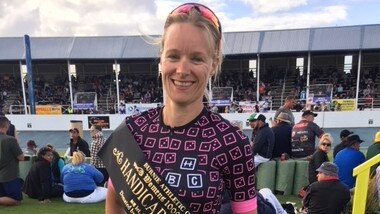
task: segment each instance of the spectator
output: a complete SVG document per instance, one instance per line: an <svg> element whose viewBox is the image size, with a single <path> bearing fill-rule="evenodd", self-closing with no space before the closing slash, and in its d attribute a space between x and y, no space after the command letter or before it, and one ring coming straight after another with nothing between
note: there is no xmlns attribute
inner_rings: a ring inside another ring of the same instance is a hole
<svg viewBox="0 0 380 214"><path fill-rule="evenodd" d="M29 197L34 199L38 199L40 203L49 203L51 198L56 197L62 197L63 191L62 185L54 184L52 180L52 174L51 163L53 159L53 154L52 150L48 147L42 147L38 152L38 156L36 161L33 164L26 178L24 183L23 190Z"/></svg>
<svg viewBox="0 0 380 214"><path fill-rule="evenodd" d="M291 125L293 126L295 124L295 120L294 116L292 112L292 108L294 107L295 103L295 98L292 96L287 96L285 99L283 106L280 107L276 112L274 116L274 118L277 118L280 113L283 112L289 115L289 120Z"/></svg>
<svg viewBox="0 0 380 214"><path fill-rule="evenodd" d="M60 184L62 183L60 177L61 177L61 173L63 168L65 164L65 163L64 159L60 156L58 152L56 152L54 148L51 144L47 144L46 147L50 148L52 151L53 155L53 159L51 165L52 169L53 183L56 184Z"/></svg>
<svg viewBox="0 0 380 214"><path fill-rule="evenodd" d="M320 137L324 132L317 124L313 122L315 117L319 115L309 110L305 110L302 115L302 119L298 123L293 126L292 133L292 158L306 159L310 156L315 152L315 141L316 137Z"/></svg>
<svg viewBox="0 0 380 214"><path fill-rule="evenodd" d="M348 146L344 149L339 152L334 160L334 162L339 168L339 179L350 188L350 189L354 187L354 184L355 180L352 174L353 174L353 169L357 166L365 162L365 157L363 153L359 151L360 147L360 144L363 142L358 135L349 135L347 141L348 139Z"/></svg>
<svg viewBox="0 0 380 214"><path fill-rule="evenodd" d="M311 184L317 181L317 175L316 170L320 167L322 163L330 161L327 155L329 151L333 142L333 139L330 133L324 133L321 137L320 139L318 148L316 152L314 153L309 161L309 184Z"/></svg>
<svg viewBox="0 0 380 214"><path fill-rule="evenodd" d="M79 136L79 131L77 128L73 128L69 130L70 136L70 156L72 156L74 151L81 151L87 156L85 157L90 157L90 152L89 147L87 142Z"/></svg>
<svg viewBox="0 0 380 214"><path fill-rule="evenodd" d="M252 137L253 141L252 142L253 144L252 149L254 157L255 167L256 167L260 164L268 161L272 158L272 154L274 146L275 139L274 134L271 128L270 129L268 123L265 122L266 118L264 115L260 114L252 114L248 119L250 125L254 132L254 136Z"/></svg>
<svg viewBox="0 0 380 214"><path fill-rule="evenodd" d="M367 150L366 159L367 160L368 160L380 153L380 131L378 131L375 135L374 140L374 144L370 145ZM379 167L380 163L377 164L371 167L371 172L374 172L378 165Z"/></svg>
<svg viewBox="0 0 380 214"><path fill-rule="evenodd" d="M340 132L340 137L341 143L334 147L333 154L333 158L335 159L337 153L347 147L347 137L351 134L352 134L354 133L346 129L345 129Z"/></svg>
<svg viewBox="0 0 380 214"><path fill-rule="evenodd" d="M37 149L36 151L37 146L34 140L29 140L26 145L27 146L24 152L24 155L31 156L35 156L37 153Z"/></svg>
<svg viewBox="0 0 380 214"><path fill-rule="evenodd" d="M96 203L105 200L106 196L107 190L106 188L97 186L104 178L101 172L91 165L84 163L85 158L83 153L79 151L75 151L73 154L72 162L64 166L61 177L63 184L64 191L63 198L64 201L70 203Z"/></svg>
<svg viewBox="0 0 380 214"><path fill-rule="evenodd" d="M10 125L6 133L8 135L17 138L15 139L19 138L17 136L17 132L15 127L11 122ZM0 116L4 116L5 118L5 114L1 112L0 111Z"/></svg>
<svg viewBox="0 0 380 214"><path fill-rule="evenodd" d="M21 180L19 177L19 161L24 160L24 156L22 151L15 137L13 137L6 134L10 126L10 121L4 116L0 116L0 158L0 205L9 206L19 205L22 199L21 185Z"/></svg>
<svg viewBox="0 0 380 214"><path fill-rule="evenodd" d="M90 128L90 133L92 140L90 152L91 153L91 157L90 164L92 165L98 170L102 173L104 178L102 182L99 183L100 186L104 186L104 184L108 179L108 173L105 166L97 154L102 147L104 145L105 141L102 131L102 127L99 125L92 125Z"/></svg>
<svg viewBox="0 0 380 214"><path fill-rule="evenodd" d="M347 205L350 200L350 193L348 189L338 178L338 168L334 163L324 162L317 170L318 172L317 177L318 181L313 183L309 186L303 199L303 206L307 209L307 213L322 213L326 214L328 213L335 214L342 213L345 209Z"/></svg>
<svg viewBox="0 0 380 214"><path fill-rule="evenodd" d="M282 156L285 152L288 156L291 156L291 133L292 129L291 122L289 119L289 115L287 113L281 112L275 119L276 126L272 127L273 132L275 137L275 141L274 146L272 158L278 158Z"/></svg>

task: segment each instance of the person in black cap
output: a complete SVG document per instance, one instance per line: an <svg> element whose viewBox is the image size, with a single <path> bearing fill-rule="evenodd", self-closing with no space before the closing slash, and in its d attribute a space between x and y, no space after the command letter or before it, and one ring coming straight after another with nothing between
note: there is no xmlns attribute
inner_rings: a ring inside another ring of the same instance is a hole
<svg viewBox="0 0 380 214"><path fill-rule="evenodd" d="M347 137L351 134L352 134L354 133L346 129L345 129L341 131L340 134L341 143L335 146L333 152L333 158L335 158L337 153L347 147Z"/></svg>
<svg viewBox="0 0 380 214"><path fill-rule="evenodd" d="M251 138L253 139L252 143L253 143L252 149L254 157L255 167L256 167L261 163L269 161L272 157L273 150L274 146L274 140L275 142L274 134L271 128L270 129L268 123L265 122L266 118L264 115L260 114L253 114L247 119L253 129L255 133L255 135Z"/></svg>
<svg viewBox="0 0 380 214"><path fill-rule="evenodd" d="M335 164L328 162L323 162L320 167L316 170L318 173L317 177L318 181L311 184L306 191L305 197L303 199L303 206L307 209L307 213L342 213L345 209L351 197L348 188L339 180L338 175L339 168Z"/></svg>
<svg viewBox="0 0 380 214"><path fill-rule="evenodd" d="M85 155L86 157L90 157L90 152L88 143L83 139L79 136L79 130L76 128L72 128L69 130L70 136L70 156L72 156L74 151L82 151Z"/></svg>
<svg viewBox="0 0 380 214"><path fill-rule="evenodd" d="M319 115L309 110L305 110L302 115L302 119L298 123L293 126L292 133L292 157L300 159L307 159L307 157L312 155L315 151L315 139L316 137L320 138L324 132L317 124L313 122L315 117Z"/></svg>
<svg viewBox="0 0 380 214"><path fill-rule="evenodd" d="M354 187L355 179L352 174L353 174L353 169L361 164L365 162L365 157L363 153L359 151L361 142L365 142L356 134L352 134L347 137L348 145L347 147L339 152L334 160L334 162L339 168L339 179L350 188L350 189Z"/></svg>

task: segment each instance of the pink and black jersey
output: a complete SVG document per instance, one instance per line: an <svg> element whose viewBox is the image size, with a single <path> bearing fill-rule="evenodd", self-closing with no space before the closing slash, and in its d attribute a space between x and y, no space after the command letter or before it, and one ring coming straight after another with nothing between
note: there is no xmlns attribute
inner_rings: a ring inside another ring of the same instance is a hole
<svg viewBox="0 0 380 214"><path fill-rule="evenodd" d="M187 204L192 213L219 213L223 193L226 187L230 194L232 209L240 211L250 210L256 206L255 179L253 158L249 140L239 129L233 126L219 115L204 109L198 117L186 125L181 127L171 128L163 124L162 115L162 108L157 108L127 118L126 123L152 167L156 170L183 202Z"/></svg>

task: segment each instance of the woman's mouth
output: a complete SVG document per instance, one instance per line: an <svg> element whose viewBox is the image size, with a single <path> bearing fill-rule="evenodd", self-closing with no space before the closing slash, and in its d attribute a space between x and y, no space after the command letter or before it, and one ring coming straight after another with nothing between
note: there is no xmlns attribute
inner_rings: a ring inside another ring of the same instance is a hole
<svg viewBox="0 0 380 214"><path fill-rule="evenodd" d="M173 80L174 85L182 87L187 87L192 85L194 83L191 81L181 81Z"/></svg>

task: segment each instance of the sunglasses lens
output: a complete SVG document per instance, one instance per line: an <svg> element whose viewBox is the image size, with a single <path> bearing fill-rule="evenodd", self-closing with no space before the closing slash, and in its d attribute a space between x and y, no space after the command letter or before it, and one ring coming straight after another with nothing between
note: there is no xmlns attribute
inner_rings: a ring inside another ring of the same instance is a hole
<svg viewBox="0 0 380 214"><path fill-rule="evenodd" d="M331 144L329 144L323 143L322 145L324 146L331 147Z"/></svg>

